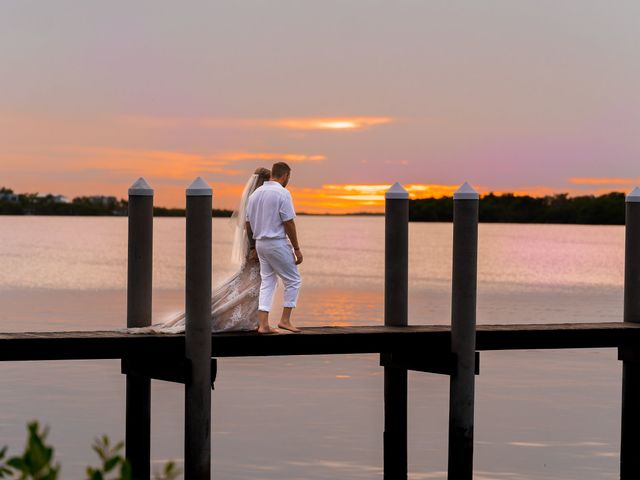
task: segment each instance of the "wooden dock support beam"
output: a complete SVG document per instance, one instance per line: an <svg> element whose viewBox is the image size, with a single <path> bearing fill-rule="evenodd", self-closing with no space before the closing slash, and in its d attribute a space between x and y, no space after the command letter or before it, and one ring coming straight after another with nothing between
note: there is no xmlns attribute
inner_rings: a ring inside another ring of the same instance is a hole
<svg viewBox="0 0 640 480"><path fill-rule="evenodd" d="M621 357L623 361L622 392L621 452L620 457L620 480L640 479L640 353L637 349L620 349ZM625 259L624 294L624 322L640 323L640 189L636 188L626 197L625 208Z"/></svg>
<svg viewBox="0 0 640 480"><path fill-rule="evenodd" d="M185 385L185 480L209 480L211 476L211 290L212 284L212 188L199 176L186 190L186 297L185 356L191 370Z"/></svg>
<svg viewBox="0 0 640 480"><path fill-rule="evenodd" d="M450 378L449 448L448 453L448 480L473 480L473 462L475 362L476 309L478 225L479 194L466 182L454 193L453 248L452 296L451 350L455 358L454 370Z"/></svg>
<svg viewBox="0 0 640 480"><path fill-rule="evenodd" d="M129 189L128 216L128 265L127 288L127 327L143 327L151 325L152 313L152 255L153 233L153 190L141 176ZM149 480L150 473L150 378L129 373L126 377L126 430L125 434L126 456L131 463L134 480Z"/></svg>
<svg viewBox="0 0 640 480"><path fill-rule="evenodd" d="M385 194L385 301L384 320L385 326L406 326L408 322L408 192L397 182ZM407 369L403 368L384 366L384 431L383 444L384 480L407 480Z"/></svg>

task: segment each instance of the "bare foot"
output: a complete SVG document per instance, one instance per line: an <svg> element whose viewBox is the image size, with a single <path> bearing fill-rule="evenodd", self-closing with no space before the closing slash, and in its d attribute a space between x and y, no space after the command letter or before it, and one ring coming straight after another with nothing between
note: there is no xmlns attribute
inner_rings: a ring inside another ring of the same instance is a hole
<svg viewBox="0 0 640 480"><path fill-rule="evenodd" d="M278 328L280 328L284 330L286 330L296 333L298 333L302 331L291 324L286 324L281 322L281 323L278 324Z"/></svg>
<svg viewBox="0 0 640 480"><path fill-rule="evenodd" d="M267 327L263 329L260 327L258 327L257 332L257 333L262 334L275 334L280 332L276 329L269 326L267 326Z"/></svg>

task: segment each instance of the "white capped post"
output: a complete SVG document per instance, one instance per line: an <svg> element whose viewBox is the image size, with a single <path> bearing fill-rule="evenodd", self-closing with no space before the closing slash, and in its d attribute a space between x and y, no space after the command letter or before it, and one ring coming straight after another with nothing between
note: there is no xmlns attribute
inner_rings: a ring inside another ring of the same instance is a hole
<svg viewBox="0 0 640 480"><path fill-rule="evenodd" d="M640 376L640 349L623 347L619 349L619 357L623 361L622 390L621 452L620 457L620 480L628 480L640 478L640 437L638 433L640 429ZM625 209L625 258L624 281L624 301L623 318L624 322L640 323L640 188L636 188L626 196Z"/></svg>
<svg viewBox="0 0 640 480"><path fill-rule="evenodd" d="M640 188L637 187L626 196L625 209L625 270L624 293L624 321L629 322L640 323Z"/></svg>
<svg viewBox="0 0 640 480"><path fill-rule="evenodd" d="M453 235L452 306L451 335L451 349L455 359L455 364L450 379L450 396L448 480L473 480L473 463L475 358L478 227L479 195L466 181L454 194Z"/></svg>
<svg viewBox="0 0 640 480"><path fill-rule="evenodd" d="M407 325L408 321L408 228L408 204L409 194L403 186L396 182L385 192L385 325Z"/></svg>
<svg viewBox="0 0 640 480"><path fill-rule="evenodd" d="M128 206L128 250L127 327L143 327L151 324L152 278L153 216L153 199L154 191L144 178L140 177L131 186L128 190L129 199Z"/></svg>
<svg viewBox="0 0 640 480"><path fill-rule="evenodd" d="M212 267L212 190L205 180L198 176L186 190L186 259L185 354L190 370L185 386L185 480L209 480L211 465L211 305Z"/></svg>
<svg viewBox="0 0 640 480"><path fill-rule="evenodd" d="M385 194L385 292L384 303L385 307L384 320L385 326L406 326L408 322L408 238L409 194L397 181ZM384 402L385 408L383 446L384 480L401 480L407 478L407 370L403 368L384 366Z"/></svg>
<svg viewBox="0 0 640 480"><path fill-rule="evenodd" d="M143 327L151 325L152 319L152 264L153 232L153 188L141 177L131 185L128 191L128 262L127 285L127 327ZM130 461L134 478L149 478L150 474L150 378L133 374L126 374L126 424L125 440L126 456Z"/></svg>

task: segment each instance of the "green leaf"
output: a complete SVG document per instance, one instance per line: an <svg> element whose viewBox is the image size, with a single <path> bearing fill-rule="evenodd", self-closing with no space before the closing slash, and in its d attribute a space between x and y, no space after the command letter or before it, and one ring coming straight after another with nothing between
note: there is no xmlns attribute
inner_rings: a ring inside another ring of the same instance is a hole
<svg viewBox="0 0 640 480"><path fill-rule="evenodd" d="M110 458L106 463L105 461L104 468L105 472L109 472L110 471L118 465L121 461L121 457L117 456Z"/></svg>
<svg viewBox="0 0 640 480"><path fill-rule="evenodd" d="M53 454L53 449L45 444L45 439L49 431L47 427L40 430L39 422L33 421L28 424L27 428L28 432L28 437L23 455L14 457L9 460L7 465L20 473L19 480L26 480L31 479L36 480L56 480L60 467L52 464Z"/></svg>
<svg viewBox="0 0 640 480"><path fill-rule="evenodd" d="M89 480L103 480L104 477L100 471L95 470L94 472L93 470L91 477L90 475Z"/></svg>
<svg viewBox="0 0 640 480"><path fill-rule="evenodd" d="M126 459L122 462L120 471L121 479L119 480L132 480L132 472L130 462Z"/></svg>
<svg viewBox="0 0 640 480"><path fill-rule="evenodd" d="M175 462L171 461L165 463L162 475L155 475L155 480L176 480L182 472L176 467Z"/></svg>
<svg viewBox="0 0 640 480"><path fill-rule="evenodd" d="M19 457L14 457L10 459L9 459L7 463L8 465L21 472L25 472L27 470L27 466L23 459Z"/></svg>

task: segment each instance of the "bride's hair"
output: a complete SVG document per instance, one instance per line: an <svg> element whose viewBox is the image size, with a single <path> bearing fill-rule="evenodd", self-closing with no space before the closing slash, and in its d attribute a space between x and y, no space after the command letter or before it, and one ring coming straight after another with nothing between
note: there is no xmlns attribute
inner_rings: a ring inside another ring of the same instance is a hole
<svg viewBox="0 0 640 480"><path fill-rule="evenodd" d="M258 175L258 177L255 186L256 189L261 186L265 181L269 181L271 178L271 172L268 168L260 167L255 170L254 174Z"/></svg>

